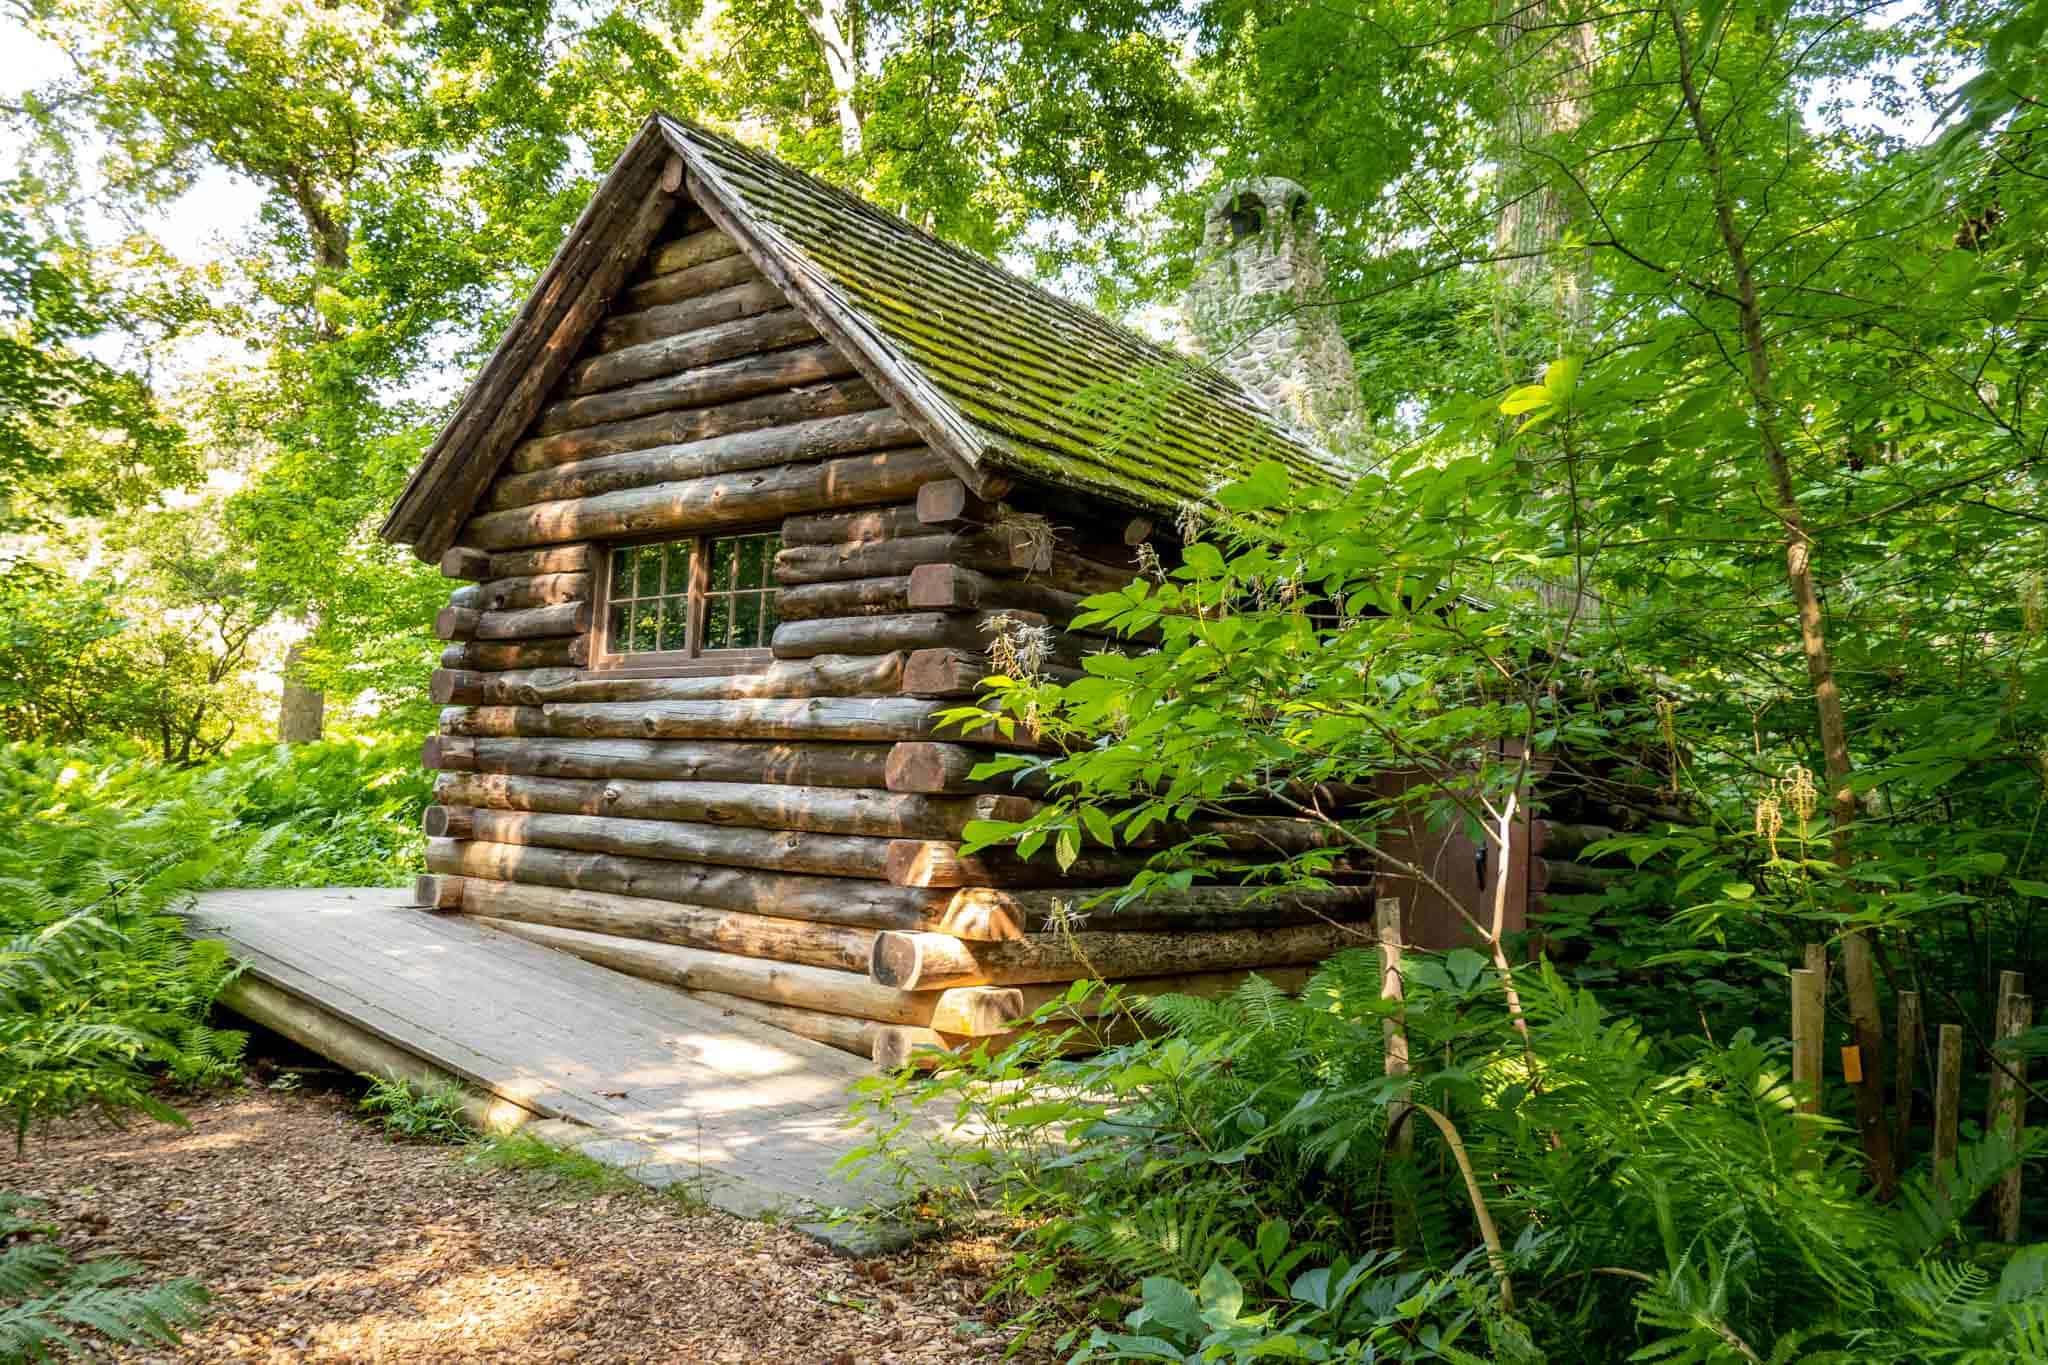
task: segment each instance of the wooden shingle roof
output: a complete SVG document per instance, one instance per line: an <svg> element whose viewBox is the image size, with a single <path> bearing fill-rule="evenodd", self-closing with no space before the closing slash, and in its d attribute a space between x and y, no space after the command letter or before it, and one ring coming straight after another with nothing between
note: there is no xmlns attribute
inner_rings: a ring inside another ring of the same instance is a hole
<svg viewBox="0 0 2048 1365"><path fill-rule="evenodd" d="M590 275L592 258L616 258L628 244L608 239L631 230L632 212L600 208L606 198L636 199L663 173L658 163L677 157L696 201L849 359L977 489L1009 476L1092 493L1128 507L1168 513L1264 460L1276 460L1307 481L1341 481L1343 471L1236 383L792 167L683 121L656 114L622 156L534 292L543 299L563 275ZM411 541L423 558L438 556L512 444L503 394L487 391L539 357L551 367L564 339L558 325L546 346L521 332L536 327L531 299L415 475L384 527L386 539Z"/></svg>

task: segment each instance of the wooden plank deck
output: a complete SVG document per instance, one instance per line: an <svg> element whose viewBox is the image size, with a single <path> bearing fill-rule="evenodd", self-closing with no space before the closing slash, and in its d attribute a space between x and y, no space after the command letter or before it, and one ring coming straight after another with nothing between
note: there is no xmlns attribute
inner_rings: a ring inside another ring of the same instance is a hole
<svg viewBox="0 0 2048 1365"><path fill-rule="evenodd" d="M745 1215L813 1216L825 1208L863 1204L877 1192L848 1184L829 1169L858 1139L843 1127L847 1086L872 1069L855 1057L705 1004L680 990L630 977L461 918L410 908L408 892L379 888L220 891L202 895L187 917L191 933L224 941L255 978L506 1100L592 1129L581 1149L658 1186L687 1181L715 1206Z"/></svg>

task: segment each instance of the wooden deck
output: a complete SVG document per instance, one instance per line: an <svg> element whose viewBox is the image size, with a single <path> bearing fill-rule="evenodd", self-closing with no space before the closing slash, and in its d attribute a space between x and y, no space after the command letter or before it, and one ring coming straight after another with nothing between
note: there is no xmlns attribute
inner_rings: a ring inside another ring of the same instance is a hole
<svg viewBox="0 0 2048 1365"><path fill-rule="evenodd" d="M686 1181L714 1206L745 1215L815 1216L824 1209L866 1203L874 1192L850 1185L829 1169L858 1139L843 1127L847 1086L872 1069L852 1056L706 1005L682 991L624 975L459 918L410 908L408 892L379 888L221 891L202 895L187 919L195 936L224 940L256 979L329 1017L536 1114L589 1127L578 1148L659 1187Z"/></svg>

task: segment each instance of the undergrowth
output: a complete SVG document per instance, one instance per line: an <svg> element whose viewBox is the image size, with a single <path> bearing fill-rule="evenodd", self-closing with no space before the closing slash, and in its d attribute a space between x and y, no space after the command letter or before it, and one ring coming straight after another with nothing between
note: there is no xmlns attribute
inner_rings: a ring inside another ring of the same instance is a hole
<svg viewBox="0 0 2048 1365"><path fill-rule="evenodd" d="M178 1328L196 1323L209 1296L195 1280L182 1278L152 1285L133 1284L142 1267L122 1258L99 1258L78 1262L49 1240L57 1229L27 1216L36 1201L0 1193L0 1361L43 1361L63 1354L82 1354L92 1338L127 1345L176 1345Z"/></svg>
<svg viewBox="0 0 2048 1365"><path fill-rule="evenodd" d="M1407 1078L1386 1074L1384 1038L1398 1007L1382 1000L1377 958L1355 951L1326 962L1297 999L1256 978L1227 998L1086 999L1087 986L1043 1015L1050 1027L1100 1031L1104 1015L1139 1014L1156 1036L1070 1061L1050 1037L997 1054L973 1053L935 1074L875 1078L862 1101L882 1134L855 1158L932 1197L934 1162L950 1207L999 1208L1022 1231L1002 1285L1073 1360L1155 1360L1996 1361L2048 1359L2048 1246L2016 1248L1983 1241L1970 1216L1983 1193L2044 1142L1992 1135L1966 1146L1940 1176L1923 1164L1889 1208L1867 1199L1849 1133L1798 1111L1782 1048L1755 1038L1655 1040L1541 964L1518 972L1519 1011L1509 1007L1494 969L1474 952L1409 957L1399 1013L1416 1065ZM926 1149L908 1121L920 1109L975 1126L977 1144Z"/></svg>
<svg viewBox="0 0 2048 1365"><path fill-rule="evenodd" d="M374 1124L392 1137L421 1142L454 1144L469 1141L474 1133L464 1112L465 1094L459 1086L449 1083L422 1090L401 1080L365 1075L369 1087L357 1102L359 1110L370 1117Z"/></svg>
<svg viewBox="0 0 2048 1365"><path fill-rule="evenodd" d="M395 884L414 868L418 814L427 792L409 741L246 749L205 766L174 767L118 750L0 746L0 1101L19 1147L37 1123L84 1114L115 1123L132 1114L182 1124L172 1101L177 1090L227 1082L239 1074L244 1035L208 1024L211 1007L237 970L220 944L189 940L176 914L196 891L225 886ZM36 1236L11 1201L0 1212L0 1360L35 1359L74 1348L79 1331L122 1342L173 1342L205 1296L189 1281L137 1286L131 1263L103 1259L75 1266Z"/></svg>

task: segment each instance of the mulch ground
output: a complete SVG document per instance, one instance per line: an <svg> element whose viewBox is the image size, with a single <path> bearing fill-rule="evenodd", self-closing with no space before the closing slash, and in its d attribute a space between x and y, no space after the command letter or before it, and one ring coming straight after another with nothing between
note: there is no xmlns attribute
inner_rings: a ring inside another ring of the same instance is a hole
<svg viewBox="0 0 2048 1365"><path fill-rule="evenodd" d="M353 1117L347 1096L249 1089L185 1104L190 1129L139 1124L122 1132L65 1124L33 1137L23 1157L0 1156L0 1185L49 1198L48 1215L74 1255L120 1254L145 1263L154 1277L197 1276L216 1296L209 1316L177 1350L132 1351L116 1358L138 1361L336 1361L821 1362L838 1365L993 1361L1007 1344L997 1313L978 1304L1000 1249L967 1241L921 1246L893 1257L848 1261L793 1230L691 1209L639 1189L577 1195L552 1173L511 1171L466 1162L460 1149L394 1142Z"/></svg>

